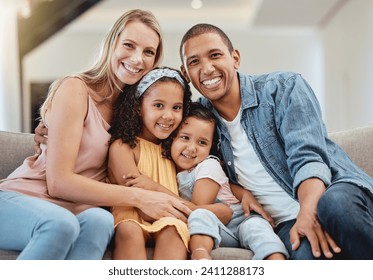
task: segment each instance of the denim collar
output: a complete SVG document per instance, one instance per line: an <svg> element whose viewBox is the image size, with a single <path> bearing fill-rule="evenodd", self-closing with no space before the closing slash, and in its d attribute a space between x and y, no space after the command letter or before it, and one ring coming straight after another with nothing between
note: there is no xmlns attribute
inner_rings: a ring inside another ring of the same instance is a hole
<svg viewBox="0 0 373 280"><path fill-rule="evenodd" d="M241 103L241 107L243 110L249 108L258 106L258 102L256 92L253 81L250 76L242 74L238 72L237 72L239 80L240 85Z"/></svg>

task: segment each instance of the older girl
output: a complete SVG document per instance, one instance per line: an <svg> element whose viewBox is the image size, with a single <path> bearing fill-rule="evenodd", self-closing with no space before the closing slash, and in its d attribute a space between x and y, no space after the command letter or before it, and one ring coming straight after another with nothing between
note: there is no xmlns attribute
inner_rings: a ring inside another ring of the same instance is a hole
<svg viewBox="0 0 373 280"><path fill-rule="evenodd" d="M143 78L137 86L132 87L126 95L122 95L118 100L111 129L112 141L109 152L109 178L111 182L118 184L126 184L136 176L143 175L142 179L146 178L146 187L152 189L151 185L158 184L166 188L176 196L178 192L176 180L176 173L173 163L162 156L161 141L165 139L179 126L184 114L188 111L191 95L189 85L180 72L166 67L152 70ZM111 209L115 219L116 232L113 259L147 259L146 245L149 240L155 242L154 259L186 259L189 236L186 224L179 219L172 217L164 217L160 219L152 219L136 208L132 207L115 206Z"/></svg>

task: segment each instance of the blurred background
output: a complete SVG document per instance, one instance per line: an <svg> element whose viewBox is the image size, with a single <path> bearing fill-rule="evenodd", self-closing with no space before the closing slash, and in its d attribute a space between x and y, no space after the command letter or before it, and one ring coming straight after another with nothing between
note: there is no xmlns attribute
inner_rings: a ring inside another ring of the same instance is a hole
<svg viewBox="0 0 373 280"><path fill-rule="evenodd" d="M139 8L152 11L158 19L164 32L165 44L165 55L162 64L178 68L181 64L178 52L180 40L185 32L194 24L203 22L215 24L225 31L241 54L241 62L240 71L249 74L259 74L274 71L292 71L301 73L313 89L321 104L324 120L330 132L373 124L373 0L152 0L0 0L0 130L20 132L32 132L36 122L38 108L47 93L49 84L56 78L84 70L91 64L105 34L118 17L128 9ZM199 96L194 90L194 99Z"/></svg>

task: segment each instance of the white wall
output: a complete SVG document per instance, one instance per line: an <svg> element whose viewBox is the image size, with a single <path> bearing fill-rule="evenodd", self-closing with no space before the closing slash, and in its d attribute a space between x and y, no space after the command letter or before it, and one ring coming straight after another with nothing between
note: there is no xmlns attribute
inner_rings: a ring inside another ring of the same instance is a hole
<svg viewBox="0 0 373 280"><path fill-rule="evenodd" d="M309 82L319 100L322 108L324 107L323 102L323 75L322 71L323 67L323 54L322 47L320 43L319 33L315 30L307 29L258 29L245 36L241 33L232 34L231 37L237 49L239 49L241 54L241 64L240 71L251 74L260 74L273 71L289 71L301 73L304 78Z"/></svg>
<svg viewBox="0 0 373 280"><path fill-rule="evenodd" d="M321 31L325 54L325 102L326 120L329 130L335 131L360 126L368 125L373 123L373 52L373 1L369 0L356 0L348 2L327 27Z"/></svg>

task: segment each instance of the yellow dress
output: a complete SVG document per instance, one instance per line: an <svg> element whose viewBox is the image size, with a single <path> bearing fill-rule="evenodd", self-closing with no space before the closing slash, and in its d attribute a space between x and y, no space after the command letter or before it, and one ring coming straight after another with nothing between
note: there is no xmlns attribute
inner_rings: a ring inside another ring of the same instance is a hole
<svg viewBox="0 0 373 280"><path fill-rule="evenodd" d="M163 157L161 153L162 151L161 146L140 138L136 138L139 140L140 150L140 156L138 164L138 168L141 173L151 178L151 179L167 188L174 193L178 195L178 189L176 177L176 172L174 164L169 160ZM186 223L185 223L179 219L170 217L164 217L152 223L143 220L135 208L131 207L115 206L117 207L112 207L112 212L115 222L115 226L124 221L133 221L140 225L145 232L150 233L157 232L168 226L175 226L187 249L188 248L189 236L189 232Z"/></svg>

